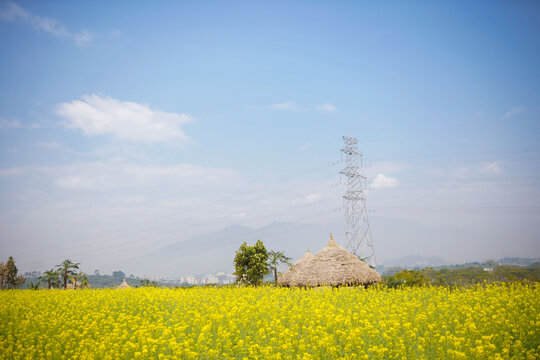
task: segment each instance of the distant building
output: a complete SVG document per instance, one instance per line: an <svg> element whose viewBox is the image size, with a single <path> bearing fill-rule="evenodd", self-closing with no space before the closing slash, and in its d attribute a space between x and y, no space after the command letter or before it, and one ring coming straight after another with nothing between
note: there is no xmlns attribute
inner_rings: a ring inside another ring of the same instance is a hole
<svg viewBox="0 0 540 360"><path fill-rule="evenodd" d="M224 272L219 272L215 274L208 274L201 276L187 275L180 277L180 284L197 285L203 285L214 284L223 285L230 284L235 282L235 277L231 274L227 274Z"/></svg>

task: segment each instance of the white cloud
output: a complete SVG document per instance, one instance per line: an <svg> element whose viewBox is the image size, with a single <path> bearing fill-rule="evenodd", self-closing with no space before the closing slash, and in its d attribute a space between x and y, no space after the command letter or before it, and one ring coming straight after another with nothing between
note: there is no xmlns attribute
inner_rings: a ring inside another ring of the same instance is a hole
<svg viewBox="0 0 540 360"><path fill-rule="evenodd" d="M475 170L468 166L463 166L453 171L451 175L454 178L460 179L464 179L470 177L471 175L474 171Z"/></svg>
<svg viewBox="0 0 540 360"><path fill-rule="evenodd" d="M281 103L275 104L270 106L270 108L277 110L296 110L297 108L295 102L283 102L285 103Z"/></svg>
<svg viewBox="0 0 540 360"><path fill-rule="evenodd" d="M41 142L34 144L34 146L47 149L63 149L63 147L60 143L56 142Z"/></svg>
<svg viewBox="0 0 540 360"><path fill-rule="evenodd" d="M151 109L148 105L114 99L110 97L93 94L82 96L81 100L74 100L68 103L62 103L56 106L56 113L64 118L66 127L81 130L86 136L103 135L112 135L118 138L138 142L152 143L176 140L187 141L189 140L180 126L194 120L191 116L184 114L169 113L158 110Z"/></svg>
<svg viewBox="0 0 540 360"><path fill-rule="evenodd" d="M305 144L299 148L301 152L302 151L306 151L310 149L311 147L312 146L308 143Z"/></svg>
<svg viewBox="0 0 540 360"><path fill-rule="evenodd" d="M27 128L31 129L40 128L40 124L36 123L35 122L29 125L24 125L18 121L16 120L0 119L0 129L5 128L16 128L18 129L23 128Z"/></svg>
<svg viewBox="0 0 540 360"><path fill-rule="evenodd" d="M482 173L501 174L503 171L499 164L496 162L489 162L491 163L487 163L480 166L479 172Z"/></svg>
<svg viewBox="0 0 540 360"><path fill-rule="evenodd" d="M517 106L515 106L511 108L504 114L504 118L508 118L507 119L519 114L526 112L527 108L521 105Z"/></svg>
<svg viewBox="0 0 540 360"><path fill-rule="evenodd" d="M84 162L62 166L25 166L0 169L0 177L7 177L30 176L34 177L43 176L50 179L57 187L68 190L85 190L92 189L104 191L124 189L139 189L148 190L148 187L168 189L176 188L187 189L194 187L216 187L221 184L241 184L241 176L235 171L230 169L205 167L189 164L159 165L141 165L119 161L98 161L96 162Z"/></svg>
<svg viewBox="0 0 540 360"><path fill-rule="evenodd" d="M367 171L370 173L381 173L383 172L389 174L394 174L402 172L406 169L410 168L410 164L404 163L387 161L385 162L378 162L367 166Z"/></svg>
<svg viewBox="0 0 540 360"><path fill-rule="evenodd" d="M386 176L380 173L379 173L373 181L370 186L371 187L376 189L385 188L392 188L397 187L399 183L397 179L392 177Z"/></svg>
<svg viewBox="0 0 540 360"><path fill-rule="evenodd" d="M325 112L330 113L337 111L337 107L335 105L328 103L318 106L316 106L316 110Z"/></svg>
<svg viewBox="0 0 540 360"><path fill-rule="evenodd" d="M307 195L305 199L306 203L314 203L319 201L322 199L322 195L317 193L313 193L308 195Z"/></svg>
<svg viewBox="0 0 540 360"><path fill-rule="evenodd" d="M68 190L85 190L92 189L96 188L97 184L97 180L78 176L70 176L66 177L62 177L55 180L55 184L59 187Z"/></svg>
<svg viewBox="0 0 540 360"><path fill-rule="evenodd" d="M38 31L44 31L56 37L68 39L74 42L78 46L84 46L91 42L94 36L86 30L78 33L69 31L58 22L57 20L32 14L16 4L12 2L7 2L0 10L0 19L7 22L19 22L27 24L31 26Z"/></svg>
<svg viewBox="0 0 540 360"><path fill-rule="evenodd" d="M3 128L22 128L22 124L18 121L16 120L0 119L0 129Z"/></svg>

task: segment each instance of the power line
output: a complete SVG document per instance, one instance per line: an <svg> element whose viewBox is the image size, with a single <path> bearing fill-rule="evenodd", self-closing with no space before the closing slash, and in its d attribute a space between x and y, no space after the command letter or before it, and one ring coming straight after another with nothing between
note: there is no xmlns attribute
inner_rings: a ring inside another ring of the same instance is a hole
<svg viewBox="0 0 540 360"><path fill-rule="evenodd" d="M80 247L80 245L97 239L101 237L114 235L115 234L121 234L125 231L135 231L138 229L144 228L148 231L148 225L155 224L154 229L164 225L155 223L168 219L173 220L173 223L177 221L178 216L185 214L189 214L216 204L237 198L247 194L251 194L254 190L267 187L267 184L261 184L244 191L233 194L219 199L213 200L202 205L190 207L186 209L175 211L157 218L146 220L139 220L133 225L123 226L108 232L107 234L101 234L87 237L74 243L71 247ZM295 178L329 168L339 164L339 160L329 164L301 172L295 175L286 177L272 184L277 184L285 182ZM290 187L274 191L274 192L242 202L239 204L251 203L272 195L278 194L304 186L304 184L297 184ZM29 250L26 254L30 254L50 250L51 246L46 248ZM62 245L58 245L57 247L66 248Z"/></svg>
<svg viewBox="0 0 540 360"><path fill-rule="evenodd" d="M345 236L348 249L366 263L372 267L376 267L376 260L369 222L367 217L366 200L364 192L366 177L362 171L362 155L357 148L358 139L348 136L344 136L343 139L345 146L341 151L345 156L346 167L339 172L346 177L346 191L343 197L343 204L345 211Z"/></svg>

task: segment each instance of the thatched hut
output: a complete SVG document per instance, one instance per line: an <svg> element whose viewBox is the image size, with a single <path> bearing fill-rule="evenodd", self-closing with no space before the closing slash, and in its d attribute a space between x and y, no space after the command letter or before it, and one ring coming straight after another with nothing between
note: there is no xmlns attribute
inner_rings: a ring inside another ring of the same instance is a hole
<svg viewBox="0 0 540 360"><path fill-rule="evenodd" d="M381 281L381 275L347 250L337 244L334 240L332 235L330 235L330 240L326 246L311 259L301 271L297 271L290 285L295 286L317 286L324 285L328 286L347 285L366 285Z"/></svg>
<svg viewBox="0 0 540 360"><path fill-rule="evenodd" d="M66 284L66 289L77 289L81 287L81 285L78 281L74 280L74 282L70 282Z"/></svg>
<svg viewBox="0 0 540 360"><path fill-rule="evenodd" d="M131 287L126 281L124 278L123 282L115 289L130 289Z"/></svg>
<svg viewBox="0 0 540 360"><path fill-rule="evenodd" d="M89 284L87 284L83 285L82 282L76 281L78 280L73 280L73 281L66 284L66 289L89 289L91 288Z"/></svg>
<svg viewBox="0 0 540 360"><path fill-rule="evenodd" d="M282 274L278 280L278 285L283 286L293 286L294 280L295 275L301 272L302 270L309 262L314 257L308 249L307 249L306 253L295 263L287 270Z"/></svg>

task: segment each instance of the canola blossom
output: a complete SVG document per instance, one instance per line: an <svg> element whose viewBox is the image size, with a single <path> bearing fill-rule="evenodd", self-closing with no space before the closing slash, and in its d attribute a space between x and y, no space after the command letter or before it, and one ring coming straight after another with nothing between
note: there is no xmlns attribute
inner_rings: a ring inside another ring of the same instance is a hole
<svg viewBox="0 0 540 360"><path fill-rule="evenodd" d="M538 359L540 354L540 285L511 283L507 284L487 284L470 288L427 287L400 289L373 288L366 290L358 288L341 288L337 289L237 288L232 287L175 289L144 288L120 290L17 290L0 292L0 357L4 359L340 359Z"/></svg>

